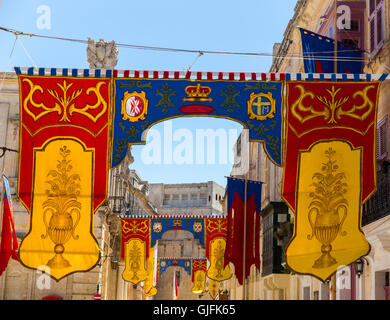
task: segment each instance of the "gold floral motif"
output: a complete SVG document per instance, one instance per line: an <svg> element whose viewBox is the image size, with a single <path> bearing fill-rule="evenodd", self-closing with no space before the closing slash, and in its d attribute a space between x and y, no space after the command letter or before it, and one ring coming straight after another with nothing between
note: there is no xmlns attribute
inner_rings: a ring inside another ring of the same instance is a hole
<svg viewBox="0 0 390 320"><path fill-rule="evenodd" d="M147 262L145 252L145 243L139 239L130 239L125 245L125 269L122 275L123 279L132 283L136 284L147 279L149 275L148 271L146 270L147 266Z"/></svg>
<svg viewBox="0 0 390 320"><path fill-rule="evenodd" d="M122 228L124 233L127 234L130 232L132 234L144 234L149 231L149 227L147 223L149 221L145 220L144 220L140 222L133 220L128 221L124 220L123 219L123 223Z"/></svg>
<svg viewBox="0 0 390 320"><path fill-rule="evenodd" d="M194 285L192 289L192 292L196 294L199 294L205 291L206 274L205 271L201 270L199 270L195 272L194 279Z"/></svg>
<svg viewBox="0 0 390 320"><path fill-rule="evenodd" d="M213 300L215 300L219 292L219 288L220 284L219 281L214 280L210 279L209 280L209 293Z"/></svg>
<svg viewBox="0 0 390 320"><path fill-rule="evenodd" d="M210 266L207 272L207 276L211 279L219 281L228 280L231 276L231 271L229 265L225 266L224 254L226 249L226 239L222 238L217 238L210 242Z"/></svg>
<svg viewBox="0 0 390 320"><path fill-rule="evenodd" d="M135 283L136 283L140 281L140 279L137 274L140 271L141 267L141 258L142 256L140 248L138 247L136 242L132 242L132 246L128 251L129 269L132 273L132 277L131 280Z"/></svg>
<svg viewBox="0 0 390 320"><path fill-rule="evenodd" d="M347 215L347 211L348 201L343 197L347 190L347 184L342 181L346 178L344 172L338 172L339 167L333 159L336 152L331 148L325 151L325 155L328 159L321 169L322 173L318 172L314 173L313 180L317 180L313 184L315 191L310 193L310 197L314 199L309 204L308 220L312 229L312 234L306 237L310 240L314 237L322 244L321 249L322 255L314 263L313 268L326 268L337 263L336 259L330 255L332 248L331 243L336 239L338 235L345 236L346 232L341 229ZM339 218L341 213L343 213L343 217ZM314 221L313 214L316 214Z"/></svg>
<svg viewBox="0 0 390 320"><path fill-rule="evenodd" d="M95 123L106 111L108 106L107 103L100 93L100 89L106 82L98 82L96 87L89 87L86 91L86 95L88 96L92 93L96 95L97 100L96 104L92 105L87 104L84 108L75 108L75 101L82 93L84 89L69 91L73 83L67 83L65 79L62 84L58 83L56 84L60 87L61 91L57 91L52 89L47 89L47 92L57 101L53 107L49 107L42 103L35 102L33 98L34 93L38 91L43 94L44 92L42 86L35 84L29 79L25 78L22 82L27 82L30 86L30 90L23 102L23 107L26 113L30 115L33 119L35 121L50 113L55 112L59 115L63 114L60 120L62 122L72 122L69 118L74 113L79 113L85 116ZM44 109L40 113L34 114L29 108L29 104L38 109ZM95 116L87 112L90 110L94 110L100 107L102 106L101 111Z"/></svg>
<svg viewBox="0 0 390 320"><path fill-rule="evenodd" d="M57 160L57 170L50 170L48 174L53 179L46 181L50 185L50 189L46 189L47 200L42 204L43 208L43 219L46 229L46 234L40 236L44 240L48 235L55 244L54 250L55 256L48 261L47 265L51 268L64 268L72 266L62 255L65 249L64 244L69 241L72 236L74 240L78 240L79 236L75 234L75 230L79 222L80 218L81 203L77 199L80 193L80 176L77 174L71 174L72 168L71 162L68 158L71 152L66 145L59 149L62 160ZM48 223L47 221L47 214L52 214ZM75 221L73 220L75 216Z"/></svg>
<svg viewBox="0 0 390 320"><path fill-rule="evenodd" d="M217 219L219 220L213 221L207 220L207 231L211 233L216 231L220 233L224 231L227 232L226 221Z"/></svg>
<svg viewBox="0 0 390 320"><path fill-rule="evenodd" d="M343 107L350 97L348 96L341 97L337 99L336 97L342 88L335 89L334 84L331 90L327 89L325 90L329 93L330 99L324 96L315 95L313 92L305 90L303 85L298 84L294 87L300 90L300 96L293 104L291 108L291 112L293 116L303 123L313 118L319 117L323 117L328 124L336 124L341 118L341 116L348 116L363 121L368 117L374 108L374 104L368 97L368 91L372 88L376 88L372 85L366 86L363 90L357 91L351 96L355 100L358 96L362 96L363 101L361 105L353 104L353 107L348 110L344 110ZM312 99L318 99L323 104L324 108L321 110L316 110L312 105L304 106L303 101L306 97L310 97ZM309 112L310 114L306 116L302 116L298 111L303 112ZM367 109L364 113L360 115L355 111Z"/></svg>
<svg viewBox="0 0 390 320"><path fill-rule="evenodd" d="M222 240L217 240L216 246L214 246L212 256L213 254L214 260L214 265L217 272L218 273L214 276L217 278L221 279L223 277L222 270L223 272L224 262L224 255L225 249L223 245L222 244Z"/></svg>

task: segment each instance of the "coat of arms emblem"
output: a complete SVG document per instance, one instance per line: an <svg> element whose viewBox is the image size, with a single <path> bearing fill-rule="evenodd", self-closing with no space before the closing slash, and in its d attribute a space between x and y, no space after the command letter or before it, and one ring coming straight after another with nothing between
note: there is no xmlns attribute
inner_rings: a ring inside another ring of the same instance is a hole
<svg viewBox="0 0 390 320"><path fill-rule="evenodd" d="M127 90L124 94L124 98L121 101L121 114L123 115L122 120L128 120L131 122L136 122L140 120L145 120L145 115L147 114L148 102L146 98L144 90L139 93L135 91L130 94Z"/></svg>
<svg viewBox="0 0 390 320"><path fill-rule="evenodd" d="M276 100L272 96L272 92L265 93L261 93L255 94L253 91L250 95L250 98L247 103L248 107L248 114L250 119L265 120L269 118L274 118L274 114L276 113Z"/></svg>

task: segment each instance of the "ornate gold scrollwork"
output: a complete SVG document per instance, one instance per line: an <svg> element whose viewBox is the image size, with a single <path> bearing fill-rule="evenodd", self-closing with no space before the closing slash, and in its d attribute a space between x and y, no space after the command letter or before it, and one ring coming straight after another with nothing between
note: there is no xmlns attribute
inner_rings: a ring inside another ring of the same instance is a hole
<svg viewBox="0 0 390 320"><path fill-rule="evenodd" d="M343 105L348 101L350 97L346 96L336 99L337 94L340 92L341 88L335 89L334 84L331 90L326 89L330 96L330 100L325 96L319 96L310 91L305 91L304 86L299 84L294 87L300 90L300 97L292 104L291 111L292 115L302 123L316 117L324 117L325 121L330 124L336 124L341 118L341 116L348 116L362 121L366 119L373 110L374 106L373 102L368 97L367 92L375 86L369 85L362 90L355 92L352 96L353 100L360 96L361 96L364 102L360 105L353 104L352 108L348 110L343 110ZM322 110L317 110L311 105L305 106L302 101L307 97L313 99L317 98L322 103L324 107ZM367 110L361 115L357 114L356 111L367 108ZM306 116L302 116L298 111L311 113Z"/></svg>
<svg viewBox="0 0 390 320"><path fill-rule="evenodd" d="M42 103L38 103L34 101L33 96L36 91L43 93L44 91L42 86L35 84L29 79L25 78L22 82L27 82L30 86L30 91L23 102L23 107L27 114L28 114L36 121L46 115L53 112L57 112L58 115L62 115L60 122L71 122L69 118L74 113L78 113L85 116L95 123L106 111L108 106L107 103L100 93L100 89L105 83L104 81L97 83L96 87L91 87L86 90L86 95L88 96L92 93L96 95L97 101L93 106L88 104L82 108L75 108L75 101L82 93L83 89L75 90L69 92L73 83L67 83L65 79L62 84L56 84L60 87L61 91L57 91L52 89L47 89L47 92L57 101L53 107L49 107ZM44 109L40 113L36 114L31 111L29 107L29 104L38 109ZM87 112L90 110L94 110L100 107L102 106L101 111L95 116Z"/></svg>

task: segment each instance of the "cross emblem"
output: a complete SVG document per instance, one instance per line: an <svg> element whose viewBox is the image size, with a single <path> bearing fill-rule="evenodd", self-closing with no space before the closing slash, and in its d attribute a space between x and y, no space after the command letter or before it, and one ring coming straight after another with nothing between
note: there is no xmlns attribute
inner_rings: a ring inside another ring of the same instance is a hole
<svg viewBox="0 0 390 320"><path fill-rule="evenodd" d="M258 97L253 101L252 106L257 107L257 110L256 114L259 115L265 115L269 113L270 111L271 106L271 102L266 98L264 97ZM261 100L264 98L265 100L266 101Z"/></svg>

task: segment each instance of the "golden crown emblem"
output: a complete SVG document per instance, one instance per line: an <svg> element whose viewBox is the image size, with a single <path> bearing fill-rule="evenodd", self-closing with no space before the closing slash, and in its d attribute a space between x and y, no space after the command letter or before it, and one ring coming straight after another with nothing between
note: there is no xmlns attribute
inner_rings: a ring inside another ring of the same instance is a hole
<svg viewBox="0 0 390 320"><path fill-rule="evenodd" d="M187 98L183 98L183 102L186 101L194 101L207 102L205 101L211 102L212 98L207 97L209 96L211 92L211 88L207 86L201 86L199 82L196 86L188 86L184 89L188 97Z"/></svg>

